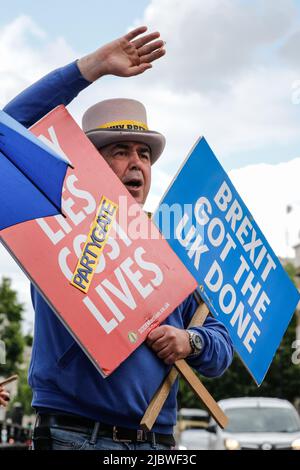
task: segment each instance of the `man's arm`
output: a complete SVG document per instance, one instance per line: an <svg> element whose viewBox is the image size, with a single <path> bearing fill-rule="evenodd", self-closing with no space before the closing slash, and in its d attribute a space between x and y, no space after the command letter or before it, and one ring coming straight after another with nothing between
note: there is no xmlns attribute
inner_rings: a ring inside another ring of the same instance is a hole
<svg viewBox="0 0 300 470"><path fill-rule="evenodd" d="M152 67L151 63L164 55L165 51L163 41L158 39L160 34L156 32L145 35L147 28L143 26L136 29L89 54L66 66L53 71L26 89L5 106L4 111L28 128L57 106L61 104L67 105L84 89L97 79L108 74L124 77L128 77L140 74Z"/></svg>
<svg viewBox="0 0 300 470"><path fill-rule="evenodd" d="M91 84L81 74L76 62L74 62L68 65L51 72L29 87L24 90L5 106L4 111L26 127L31 126L57 106L62 104L66 106L78 95L78 93Z"/></svg>

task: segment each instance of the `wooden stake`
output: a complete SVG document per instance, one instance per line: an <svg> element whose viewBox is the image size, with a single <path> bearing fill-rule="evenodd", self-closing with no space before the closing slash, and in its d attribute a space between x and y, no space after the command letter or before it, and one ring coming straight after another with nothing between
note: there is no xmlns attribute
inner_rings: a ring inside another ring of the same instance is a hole
<svg viewBox="0 0 300 470"><path fill-rule="evenodd" d="M183 377L203 403L207 410L213 417L218 424L223 428L228 424L228 419L224 413L196 375L190 367L185 360L179 360L175 362L176 369L180 372Z"/></svg>
<svg viewBox="0 0 300 470"><path fill-rule="evenodd" d="M215 401L192 370L188 371L182 363L189 367L183 360L181 361L177 361L159 388L154 395L140 423L142 428L147 431L151 430L170 392L170 391L178 376L178 370L200 398L204 405L222 428L227 424L227 419L226 417ZM206 305L202 300L199 300L199 305L188 327L198 326L202 326L209 312L209 310ZM192 382L191 384L187 378L187 377L191 378Z"/></svg>

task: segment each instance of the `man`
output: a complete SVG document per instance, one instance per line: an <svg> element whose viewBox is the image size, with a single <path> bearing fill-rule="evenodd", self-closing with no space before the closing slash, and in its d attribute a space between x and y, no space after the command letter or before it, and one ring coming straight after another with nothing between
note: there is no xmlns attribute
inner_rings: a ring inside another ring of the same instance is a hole
<svg viewBox="0 0 300 470"><path fill-rule="evenodd" d="M187 327L197 307L196 299L191 295L170 315L164 323L149 334L146 344L142 344L110 377L103 379L40 295L36 289L32 287L32 297L36 315L33 351L29 374L29 382L33 390L33 405L38 414L34 435L34 447L58 449L169 449L174 445L173 428L176 421L176 397L178 385L174 386L150 434L139 430L139 423L153 395L176 360L186 358L190 365L204 375L211 377L221 375L231 362L233 351L232 344L224 326L209 316L202 327L187 331ZM5 107L5 111L26 126L30 126L57 105L70 103L74 97L91 83L104 75L110 74L125 77L139 74L152 67L151 63L165 54L163 41L159 40L159 33L145 34L147 27L140 27L73 63L51 73L23 92ZM148 130L146 113L142 104L133 100L109 100L95 105L86 112L83 119L84 131L139 204L143 204L150 188L151 176L151 166L164 149L164 137L157 132Z"/></svg>

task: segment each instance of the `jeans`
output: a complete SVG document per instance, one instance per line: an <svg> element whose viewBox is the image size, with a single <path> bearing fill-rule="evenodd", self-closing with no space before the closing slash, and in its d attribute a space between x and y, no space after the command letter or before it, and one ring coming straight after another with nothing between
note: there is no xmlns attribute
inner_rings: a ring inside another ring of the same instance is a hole
<svg viewBox="0 0 300 470"><path fill-rule="evenodd" d="M171 446L156 443L146 442L142 443L138 442L134 443L129 443L117 442L108 437L98 437L94 443L90 443L91 437L90 435L52 427L50 428L51 436L51 446L52 450L153 450L170 450ZM35 449L34 442L33 444L33 450Z"/></svg>

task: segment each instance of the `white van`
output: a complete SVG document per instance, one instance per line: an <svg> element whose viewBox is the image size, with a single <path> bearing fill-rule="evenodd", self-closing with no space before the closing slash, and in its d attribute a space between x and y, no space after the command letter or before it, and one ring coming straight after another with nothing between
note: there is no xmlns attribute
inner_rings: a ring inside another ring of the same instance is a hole
<svg viewBox="0 0 300 470"><path fill-rule="evenodd" d="M208 448L212 450L249 450L253 449L258 450L279 450L288 449L300 450L300 418L296 410L292 404L286 400L271 398L254 397L252 398L235 398L219 401L218 403L229 419L229 424L223 431L212 419L207 429L210 434Z"/></svg>

